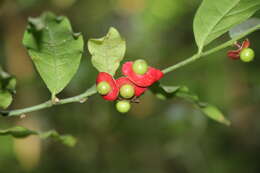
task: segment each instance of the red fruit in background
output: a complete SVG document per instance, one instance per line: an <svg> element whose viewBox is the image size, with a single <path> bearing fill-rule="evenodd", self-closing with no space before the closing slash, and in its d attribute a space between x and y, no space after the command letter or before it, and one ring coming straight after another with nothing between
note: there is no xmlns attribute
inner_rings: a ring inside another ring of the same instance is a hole
<svg viewBox="0 0 260 173"><path fill-rule="evenodd" d="M235 60L240 59L240 52L244 49L249 47L250 46L250 42L247 38L245 41L244 40L241 46L239 43L237 43L233 44L239 49L235 50L230 50L227 52L227 56L232 59Z"/></svg>
<svg viewBox="0 0 260 173"><path fill-rule="evenodd" d="M109 83L110 87L111 85L111 91L106 95L101 96L106 100L113 101L117 99L119 92L119 88L117 86L115 79L108 73L104 72L100 72L97 77L96 80L96 85L99 85L97 84L104 81L108 83Z"/></svg>
<svg viewBox="0 0 260 173"><path fill-rule="evenodd" d="M136 74L133 70L132 68L133 64L133 62L127 62L123 65L122 70L123 74L128 77L128 79L132 81L132 82L140 87L148 87L152 85L155 82L159 80L163 77L164 74L159 70L155 68L151 67L149 67L147 72L143 75Z"/></svg>
<svg viewBox="0 0 260 173"><path fill-rule="evenodd" d="M134 87L135 91L135 96L137 96L137 97L143 94L147 89L148 88L140 87L136 85L126 77L121 77L117 79L116 82L119 89L122 88L120 87L126 84L128 84Z"/></svg>

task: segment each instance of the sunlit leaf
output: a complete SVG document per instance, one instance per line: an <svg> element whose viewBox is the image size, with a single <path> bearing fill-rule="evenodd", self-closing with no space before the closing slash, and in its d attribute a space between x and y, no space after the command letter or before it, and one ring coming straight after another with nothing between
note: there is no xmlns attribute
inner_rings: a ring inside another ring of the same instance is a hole
<svg viewBox="0 0 260 173"><path fill-rule="evenodd" d="M49 12L47 13L43 13L40 17L36 18L30 18L29 21L28 28L24 35L23 42L24 46L28 49L29 54L35 65L37 70L54 97L65 88L72 78L77 71L79 66L83 50L83 45L84 45L82 36L80 35L75 36L72 30L71 25L69 21L66 17L62 16L58 17L53 14Z"/></svg>
<svg viewBox="0 0 260 173"><path fill-rule="evenodd" d="M195 16L194 21L193 27L194 31L195 39L200 52L206 44L210 44L209 43L228 31L232 27L246 20L252 16L256 11L260 9L260 0L203 0L203 1L198 10Z"/></svg>
<svg viewBox="0 0 260 173"><path fill-rule="evenodd" d="M120 62L124 57L126 49L126 45L125 40L121 37L119 33L115 28L111 27L108 32L106 36L98 39L90 39L88 42L88 49L92 56L92 63L95 68L100 72L106 72L112 75L114 75L120 64Z"/></svg>

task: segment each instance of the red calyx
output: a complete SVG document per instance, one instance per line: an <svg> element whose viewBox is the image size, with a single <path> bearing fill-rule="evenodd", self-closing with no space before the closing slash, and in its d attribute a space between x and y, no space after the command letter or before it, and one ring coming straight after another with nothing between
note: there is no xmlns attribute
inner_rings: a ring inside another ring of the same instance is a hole
<svg viewBox="0 0 260 173"><path fill-rule="evenodd" d="M100 72L97 77L96 80L96 85L101 82L105 81L108 82L112 89L111 90L107 95L102 96L105 100L112 101L116 100L118 96L119 92L119 88L117 86L115 79L108 73L104 72Z"/></svg>
<svg viewBox="0 0 260 173"><path fill-rule="evenodd" d="M135 73L132 68L133 62L127 62L123 65L122 70L123 74L129 78L133 83L140 87L148 87L152 85L155 82L159 80L163 77L164 74L158 69L151 67L149 67L147 72L143 75L140 75Z"/></svg>
<svg viewBox="0 0 260 173"><path fill-rule="evenodd" d="M119 89L122 88L120 87L126 84L128 84L134 87L135 92L135 96L137 96L137 97L143 94L147 89L148 88L140 87L136 85L126 77L121 77L117 79L116 82Z"/></svg>
<svg viewBox="0 0 260 173"><path fill-rule="evenodd" d="M233 44L239 49L235 50L230 50L227 52L227 56L232 59L235 60L240 59L240 52L244 49L249 47L250 46L250 42L247 38L245 41L244 40L241 46L239 43L237 43Z"/></svg>

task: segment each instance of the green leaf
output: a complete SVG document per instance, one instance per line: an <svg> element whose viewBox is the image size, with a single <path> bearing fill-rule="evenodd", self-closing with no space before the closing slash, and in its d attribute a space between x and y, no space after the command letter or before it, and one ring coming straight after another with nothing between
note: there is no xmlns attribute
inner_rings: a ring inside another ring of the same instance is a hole
<svg viewBox="0 0 260 173"><path fill-rule="evenodd" d="M184 86L168 86L157 83L155 83L150 89L156 96L158 98L163 100L172 98L176 97L181 98L187 100L192 103L198 108L208 117L216 121L226 125L230 125L230 123L221 112L218 108L207 103L201 102L198 96L190 91L188 87Z"/></svg>
<svg viewBox="0 0 260 173"><path fill-rule="evenodd" d="M10 129L0 130L0 135L10 135L17 138L23 138L27 137L31 135L37 135L38 133L34 131L28 129L20 126L15 126L17 127L8 128Z"/></svg>
<svg viewBox="0 0 260 173"><path fill-rule="evenodd" d="M12 100L12 96L8 91L4 91L0 90L0 108L6 109L12 102L13 98Z"/></svg>
<svg viewBox="0 0 260 173"><path fill-rule="evenodd" d="M4 71L1 67L0 65L0 90L6 90L10 92L11 93L15 93L16 84L16 80L14 76L12 76Z"/></svg>
<svg viewBox="0 0 260 173"><path fill-rule="evenodd" d="M0 65L0 108L6 109L12 102L13 98L13 94L15 94L16 80L15 78L4 71L3 70Z"/></svg>
<svg viewBox="0 0 260 173"><path fill-rule="evenodd" d="M92 63L95 68L100 72L106 72L112 75L113 76L118 68L120 64L120 61L123 60L125 53L126 49L126 45L125 40L121 37L119 33L115 28L111 27L108 32L107 35L101 38L97 39L90 39L88 42L88 47L89 51L92 56Z"/></svg>
<svg viewBox="0 0 260 173"><path fill-rule="evenodd" d="M258 0L203 0L203 1L198 10L195 16L193 26L194 33L196 42L198 46L200 52L202 51L203 47L220 36L225 33L231 28L236 25L246 20L252 16L256 11L260 9L260 1Z"/></svg>
<svg viewBox="0 0 260 173"><path fill-rule="evenodd" d="M25 32L23 40L23 44L27 49L29 54L35 65L37 70L52 94L53 97L60 92L65 88L72 78L77 71L79 66L83 50L83 46L84 44L82 35L75 36L72 30L70 22L65 16L58 17L48 11L47 13L43 13L40 17L36 18L30 18L27 30Z"/></svg>
<svg viewBox="0 0 260 173"><path fill-rule="evenodd" d="M3 130L0 130L0 135L10 135L16 138L23 138L27 137L31 135L37 135L42 139L47 139L49 138L57 141L60 142L65 145L71 147L75 146L77 142L76 138L70 135L61 135L57 132L55 130L51 130L46 132L41 133L33 130L28 129L24 127L18 126L16 126L11 128Z"/></svg>
<svg viewBox="0 0 260 173"><path fill-rule="evenodd" d="M198 102L199 100L198 96L191 92L188 87L184 86L171 86L163 85L157 82L158 83L156 83L150 87L150 89L157 98L163 100L170 99L174 97L177 97L182 98L188 100L192 102Z"/></svg>
<svg viewBox="0 0 260 173"><path fill-rule="evenodd" d="M225 117L220 110L216 107L212 105L206 103L204 104L200 104L200 108L202 112L210 118L216 121L224 124L228 126L230 125L230 121L225 118Z"/></svg>
<svg viewBox="0 0 260 173"><path fill-rule="evenodd" d="M237 37L245 33L246 33L250 30L259 30L260 28L260 19L256 18L252 18L248 20L230 29L229 34L230 37L233 38Z"/></svg>
<svg viewBox="0 0 260 173"><path fill-rule="evenodd" d="M76 138L70 135L60 135L57 131L53 130L46 132L41 134L40 136L43 140L44 139L50 138L62 143L63 144L67 146L71 147L75 146L77 142Z"/></svg>
<svg viewBox="0 0 260 173"><path fill-rule="evenodd" d="M155 96L159 99L164 100L174 97L176 93L181 87L182 86L169 86L163 85L158 82L157 82L154 84L149 88Z"/></svg>

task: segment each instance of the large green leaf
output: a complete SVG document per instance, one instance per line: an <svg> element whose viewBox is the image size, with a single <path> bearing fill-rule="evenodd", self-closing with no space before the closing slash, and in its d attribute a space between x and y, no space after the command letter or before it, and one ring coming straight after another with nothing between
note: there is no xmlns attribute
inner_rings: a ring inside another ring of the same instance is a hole
<svg viewBox="0 0 260 173"><path fill-rule="evenodd" d="M125 40L121 37L119 33L115 28L111 27L108 32L107 35L101 38L97 39L90 39L88 42L88 49L92 56L92 63L95 68L100 72L106 72L112 75L114 75L120 64L120 62L124 57L126 49L126 45Z"/></svg>
<svg viewBox="0 0 260 173"><path fill-rule="evenodd" d="M16 80L15 78L4 71L3 70L0 65L0 108L6 109L12 102L13 98L13 94L17 91L15 91L16 84Z"/></svg>
<svg viewBox="0 0 260 173"><path fill-rule="evenodd" d="M38 135L39 137L43 139L47 139L48 138L53 139L59 142L60 142L65 145L71 147L75 146L75 145L77 141L73 136L69 135L61 135L57 132L54 130L49 131L41 133L33 130L28 129L24 127L18 126L16 126L11 128L3 130L0 130L0 135L10 135L16 138L23 138L27 137L31 135Z"/></svg>
<svg viewBox="0 0 260 173"><path fill-rule="evenodd" d="M28 49L29 54L35 65L37 70L51 92L53 97L54 96L63 90L70 81L76 72L79 66L83 50L84 41L81 35L73 33L70 22L66 17L62 16L58 17L48 11L47 13L43 13L40 17L36 18L29 18L29 22L28 27L24 35L23 42L24 46Z"/></svg>
<svg viewBox="0 0 260 173"><path fill-rule="evenodd" d="M189 101L193 103L196 107L196 108L200 109L202 113L208 117L216 121L226 125L230 125L230 123L221 112L218 108L212 105L207 103L201 102L198 96L190 91L187 86L168 86L157 83L156 82L150 89L157 97L158 98L163 100L172 98L176 97L184 99Z"/></svg>
<svg viewBox="0 0 260 173"><path fill-rule="evenodd" d="M198 10L195 16L193 26L195 38L197 44L200 52L203 48L203 47L220 36L226 32L231 28L236 25L246 20L253 15L256 11L260 9L260 0L203 0L203 1Z"/></svg>
<svg viewBox="0 0 260 173"><path fill-rule="evenodd" d="M233 38L237 37L241 35L250 31L251 30L260 30L260 19L258 18L252 18L230 29L229 34L230 37Z"/></svg>

